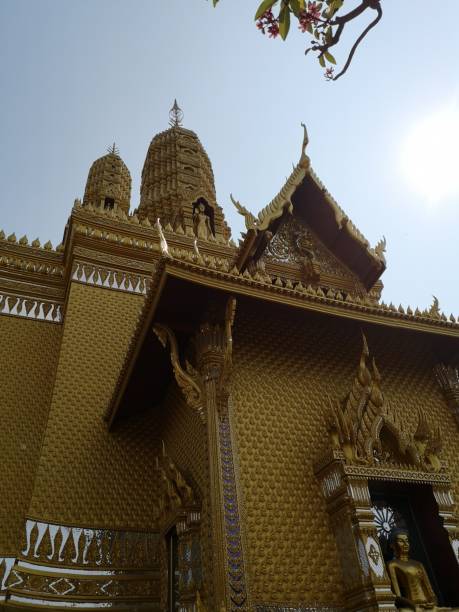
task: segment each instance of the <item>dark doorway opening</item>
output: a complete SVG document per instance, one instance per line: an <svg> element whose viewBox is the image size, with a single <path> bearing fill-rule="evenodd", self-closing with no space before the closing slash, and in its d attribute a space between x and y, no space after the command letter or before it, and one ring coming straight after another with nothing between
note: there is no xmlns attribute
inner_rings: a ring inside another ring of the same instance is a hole
<svg viewBox="0 0 459 612"><path fill-rule="evenodd" d="M166 538L168 555L168 606L167 608L168 612L177 612L179 609L179 577L180 579L178 564L178 539L175 525L167 534Z"/></svg>
<svg viewBox="0 0 459 612"><path fill-rule="evenodd" d="M393 558L393 552L389 544L389 536L392 529L398 527L408 529L410 540L410 557L423 563L437 597L440 606L459 606L459 567L438 510L431 485L374 481L370 481L369 486L381 547L386 563Z"/></svg>

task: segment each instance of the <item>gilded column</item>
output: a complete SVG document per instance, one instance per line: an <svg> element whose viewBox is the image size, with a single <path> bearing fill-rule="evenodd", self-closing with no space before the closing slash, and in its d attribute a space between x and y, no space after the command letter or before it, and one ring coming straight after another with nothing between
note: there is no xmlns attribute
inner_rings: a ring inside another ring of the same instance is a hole
<svg viewBox="0 0 459 612"><path fill-rule="evenodd" d="M224 325L205 323L200 329L196 339L198 369L203 382L203 399L206 414L211 495L216 603L225 602L229 610L247 610L247 597L242 546L241 542L239 512L234 471L231 430L228 415L228 408L232 367L232 328L236 303L234 298L230 298L227 304Z"/></svg>
<svg viewBox="0 0 459 612"><path fill-rule="evenodd" d="M236 303L234 298L228 298L224 320L208 322L201 325L195 337L196 363L194 368L188 361L185 370L180 363L177 343L173 332L166 326L157 323L153 329L165 347L169 342L174 374L190 408L196 411L205 425L207 434L210 504L211 508L214 605L213 609L226 612L247 611L248 607L239 513L233 458L231 429L228 414L232 368L232 329Z"/></svg>
<svg viewBox="0 0 459 612"><path fill-rule="evenodd" d="M212 511L212 541L215 601L216 606L227 599L226 591L223 510L223 495L221 475L221 464L219 434L219 415L222 399L221 378L224 366L225 339L219 326L212 326L207 324L202 326L196 338L198 354L198 368L203 384L203 398L207 427L208 458L209 466L211 513Z"/></svg>

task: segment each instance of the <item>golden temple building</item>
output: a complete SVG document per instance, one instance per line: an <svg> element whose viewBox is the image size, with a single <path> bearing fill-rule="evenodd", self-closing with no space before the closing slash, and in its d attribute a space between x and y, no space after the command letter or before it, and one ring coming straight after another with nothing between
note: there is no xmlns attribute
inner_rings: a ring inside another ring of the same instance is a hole
<svg viewBox="0 0 459 612"><path fill-rule="evenodd" d="M297 165L273 200L255 216L234 198L233 203L245 219L246 230L236 245L217 200L211 163L196 134L182 126L180 109L174 104L169 129L153 137L143 166L139 208L131 210L131 177L115 146L91 165L83 199L75 201L59 247L0 233L0 333L4 352L0 391L1 438L0 505L0 607L9 610L101 610L184 612L325 612L459 609L459 322L442 314L437 300L427 309L397 307L381 300L386 240L372 247L327 191L310 166L306 127Z"/></svg>

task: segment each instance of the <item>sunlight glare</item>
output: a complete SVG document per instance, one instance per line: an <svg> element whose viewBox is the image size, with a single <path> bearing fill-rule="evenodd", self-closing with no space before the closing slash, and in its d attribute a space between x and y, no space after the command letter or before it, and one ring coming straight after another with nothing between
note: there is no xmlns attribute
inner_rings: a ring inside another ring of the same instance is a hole
<svg viewBox="0 0 459 612"><path fill-rule="evenodd" d="M410 188L425 200L428 205L436 205L441 201L446 200L459 195L459 108L456 106L440 109L415 123L407 133L401 146L401 166L402 172Z"/></svg>

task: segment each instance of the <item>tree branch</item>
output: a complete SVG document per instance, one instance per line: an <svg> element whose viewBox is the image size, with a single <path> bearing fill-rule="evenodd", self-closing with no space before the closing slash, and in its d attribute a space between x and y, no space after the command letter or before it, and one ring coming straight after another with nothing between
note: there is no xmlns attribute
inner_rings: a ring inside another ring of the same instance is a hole
<svg viewBox="0 0 459 612"><path fill-rule="evenodd" d="M335 81L342 76L346 72L349 67L351 63L356 50L362 41L370 31L374 27L375 27L382 17L383 12L379 1L372 6L377 12L377 16L365 29L357 39L352 47L347 60L342 70L335 76L333 78Z"/></svg>

